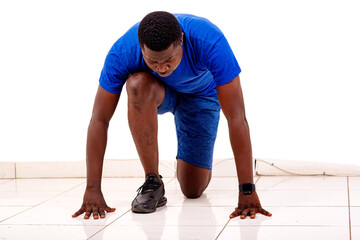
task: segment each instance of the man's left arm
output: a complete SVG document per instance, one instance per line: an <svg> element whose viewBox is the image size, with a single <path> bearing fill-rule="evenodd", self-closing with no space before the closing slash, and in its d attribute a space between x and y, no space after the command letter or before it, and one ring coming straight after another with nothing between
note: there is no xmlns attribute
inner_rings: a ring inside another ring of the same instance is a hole
<svg viewBox="0 0 360 240"><path fill-rule="evenodd" d="M253 164L251 143L248 123L246 117L243 96L241 88L239 75L235 79L228 83L217 87L217 92L220 105L228 123L230 140L235 160L238 179L239 184L246 183L253 183ZM260 213L270 217L272 214L262 208L260 201L255 191L247 195L239 191L238 206L230 216L230 219L239 215L243 219L249 214L251 218L255 218L255 214Z"/></svg>

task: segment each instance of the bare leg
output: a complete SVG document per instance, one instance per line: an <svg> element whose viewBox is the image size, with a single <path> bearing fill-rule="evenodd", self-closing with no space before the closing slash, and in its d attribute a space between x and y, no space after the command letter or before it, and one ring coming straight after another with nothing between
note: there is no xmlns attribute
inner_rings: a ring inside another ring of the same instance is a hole
<svg viewBox="0 0 360 240"><path fill-rule="evenodd" d="M158 145L157 136L158 130L157 109L163 102L165 95L164 87L158 80L148 73L137 73L130 76L126 83L126 87L128 95L128 116L129 126L143 167L146 175L150 173L154 173L158 175Z"/></svg>
<svg viewBox="0 0 360 240"><path fill-rule="evenodd" d="M188 163L178 158L177 163L177 178L180 184L182 192L186 197L191 198L196 198L200 197L203 192L207 187L211 179L211 169L202 168Z"/></svg>

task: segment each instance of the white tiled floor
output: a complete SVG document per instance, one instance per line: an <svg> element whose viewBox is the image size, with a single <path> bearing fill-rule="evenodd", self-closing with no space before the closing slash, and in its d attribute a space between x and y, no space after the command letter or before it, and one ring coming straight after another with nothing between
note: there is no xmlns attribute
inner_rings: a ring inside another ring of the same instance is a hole
<svg viewBox="0 0 360 240"><path fill-rule="evenodd" d="M135 214L130 211L130 204L136 194L136 190L143 182L143 178L103 178L103 192L108 205L118 209L113 213L108 213L105 219L93 220L95 219L84 220L82 216L74 219L70 216L80 208L85 186L85 179L30 179L0 180L0 240L17 239L105 239L210 239L320 239L334 239L338 240L347 239L360 239L360 178L344 177L265 177L255 177L258 194L264 208L273 213L272 217L257 215L254 220L248 218L244 220L237 218L229 220L229 215L237 204L237 181L235 177L214 177L205 193L198 199L187 199L183 197L176 179L172 178L164 178L168 202L166 206L158 209L154 214Z"/></svg>

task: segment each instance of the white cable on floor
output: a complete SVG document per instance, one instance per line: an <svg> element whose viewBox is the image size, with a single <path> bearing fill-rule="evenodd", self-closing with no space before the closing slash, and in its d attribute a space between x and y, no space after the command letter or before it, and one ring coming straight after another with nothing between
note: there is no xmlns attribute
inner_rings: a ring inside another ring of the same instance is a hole
<svg viewBox="0 0 360 240"><path fill-rule="evenodd" d="M275 165L275 163L271 163L261 159L255 159L255 165L257 161L258 162L262 162L271 166L279 170L292 175L297 176L336 176L336 174L329 174L325 172L321 173L323 174L318 173L312 174L297 173L290 171L286 170ZM257 174L260 175L262 174Z"/></svg>
<svg viewBox="0 0 360 240"><path fill-rule="evenodd" d="M261 159L255 159L255 170L257 175L282 175L305 176L360 176L360 166L356 165L352 165L333 163L313 162L297 161L275 160L271 162ZM294 170L294 168L299 169L299 171ZM288 166L288 168L283 167ZM280 164L282 167L279 167Z"/></svg>

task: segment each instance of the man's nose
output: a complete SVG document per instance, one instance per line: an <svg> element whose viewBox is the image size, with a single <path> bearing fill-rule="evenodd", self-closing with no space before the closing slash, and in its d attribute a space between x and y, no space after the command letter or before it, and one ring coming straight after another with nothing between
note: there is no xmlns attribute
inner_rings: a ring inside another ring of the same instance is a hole
<svg viewBox="0 0 360 240"><path fill-rule="evenodd" d="M163 73L169 70L170 68L170 66L165 64L161 64L163 65L158 65L156 69L157 71Z"/></svg>

